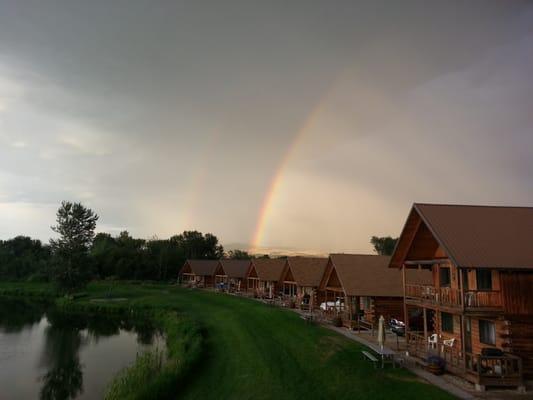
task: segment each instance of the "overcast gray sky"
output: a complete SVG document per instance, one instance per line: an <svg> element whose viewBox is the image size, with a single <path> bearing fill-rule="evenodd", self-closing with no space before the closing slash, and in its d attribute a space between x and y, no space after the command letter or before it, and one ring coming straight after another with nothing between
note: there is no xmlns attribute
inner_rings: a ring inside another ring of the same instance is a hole
<svg viewBox="0 0 533 400"><path fill-rule="evenodd" d="M127 228L133 235L166 237L190 228L214 233L225 243L316 251L370 251L370 235L398 235L412 201L522 205L533 206L533 2L509 1L272 1L45 1L0 1L0 239L25 234L48 240L60 200L82 201L101 215L99 230L115 233Z"/></svg>

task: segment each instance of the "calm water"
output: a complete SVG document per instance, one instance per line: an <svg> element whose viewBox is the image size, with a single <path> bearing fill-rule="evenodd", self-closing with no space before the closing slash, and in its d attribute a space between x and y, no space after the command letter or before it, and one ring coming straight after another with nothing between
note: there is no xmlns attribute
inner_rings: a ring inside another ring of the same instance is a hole
<svg viewBox="0 0 533 400"><path fill-rule="evenodd" d="M61 400L66 399L101 399L107 386L117 372L135 361L136 354L155 346L164 349L164 340L147 322L135 323L107 317L92 317L59 313L52 308L22 302L0 299L0 400L47 399Z"/></svg>

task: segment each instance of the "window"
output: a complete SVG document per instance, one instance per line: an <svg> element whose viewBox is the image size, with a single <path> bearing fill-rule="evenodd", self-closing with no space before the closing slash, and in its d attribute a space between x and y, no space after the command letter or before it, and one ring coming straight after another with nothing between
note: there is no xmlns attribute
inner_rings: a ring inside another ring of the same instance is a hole
<svg viewBox="0 0 533 400"><path fill-rule="evenodd" d="M443 287L449 287L451 286L451 282L450 269L449 267L441 267L440 270L440 286Z"/></svg>
<svg viewBox="0 0 533 400"><path fill-rule="evenodd" d="M478 269L477 271L476 269L476 274L477 290L492 290L492 271L488 269Z"/></svg>
<svg viewBox="0 0 533 400"><path fill-rule="evenodd" d="M479 320L479 328L480 342L484 344L495 345L496 341L496 335L495 326L494 322L489 321L485 320Z"/></svg>
<svg viewBox="0 0 533 400"><path fill-rule="evenodd" d="M370 297L365 297L367 296L363 297L362 296L363 305L363 309L366 310L370 310L372 307L372 298Z"/></svg>
<svg viewBox="0 0 533 400"><path fill-rule="evenodd" d="M453 333L454 329L453 315L448 313L442 312L441 313L441 319L442 331L444 332Z"/></svg>

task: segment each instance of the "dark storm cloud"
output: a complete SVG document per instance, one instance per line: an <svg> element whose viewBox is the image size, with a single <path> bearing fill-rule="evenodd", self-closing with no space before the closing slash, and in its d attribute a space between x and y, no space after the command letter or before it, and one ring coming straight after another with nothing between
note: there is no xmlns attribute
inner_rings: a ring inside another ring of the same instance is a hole
<svg viewBox="0 0 533 400"><path fill-rule="evenodd" d="M531 158L526 149L531 143L527 85L518 84L530 59L513 69L513 62L531 49L532 6L526 2L477 1L361 2L147 1L0 1L0 200L5 210L17 210L21 219L2 222L0 232L3 237L26 231L47 238L49 222L35 229L35 214L65 198L85 201L98 210L109 227L129 227L140 235L167 234L191 227L215 231L227 241L249 241L267 185L292 140L318 102L330 92L329 125L307 138L309 164L305 173L380 192L392 202L413 201L409 192L391 196L377 169L361 176L362 165L352 163L361 137L374 155L365 161L392 159L391 143L417 142L424 153L436 146L446 148L442 163L469 158L462 166L469 177L490 176L506 182L509 197L497 196L498 201L527 202L532 192L523 189L531 170ZM484 189L461 198L461 189L437 167L453 200L482 200L491 194ZM397 156L405 174L421 174L415 179L431 179L418 170L410 157ZM298 221L320 212L327 216L335 211L325 203L320 210L310 205L299 211ZM446 117L443 110L451 109L456 123L434 125ZM290 244L307 248L296 227ZM279 231L290 218L282 213L276 223ZM467 145L460 148L450 145L465 135ZM465 151L484 141L484 152ZM326 237L323 245L347 246ZM511 139L503 142L495 137L504 130ZM306 197L301 188L288 197ZM490 140L481 132L490 125Z"/></svg>

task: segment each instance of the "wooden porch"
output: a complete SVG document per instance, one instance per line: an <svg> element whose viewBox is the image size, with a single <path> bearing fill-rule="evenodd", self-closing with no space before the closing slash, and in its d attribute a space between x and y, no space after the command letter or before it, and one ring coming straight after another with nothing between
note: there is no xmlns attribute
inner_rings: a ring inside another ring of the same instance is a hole
<svg viewBox="0 0 533 400"><path fill-rule="evenodd" d="M445 369L451 373L460 376L482 388L490 386L498 387L511 386L519 387L523 386L523 370L521 358L510 354L506 354L501 356L489 356L478 354L462 353L461 349L449 345L449 341L443 340L437 335L431 343L428 339L432 332L426 338L422 332L415 332L411 331L406 333L406 344L408 353L424 362L429 356L435 355L441 357L445 362Z"/></svg>

